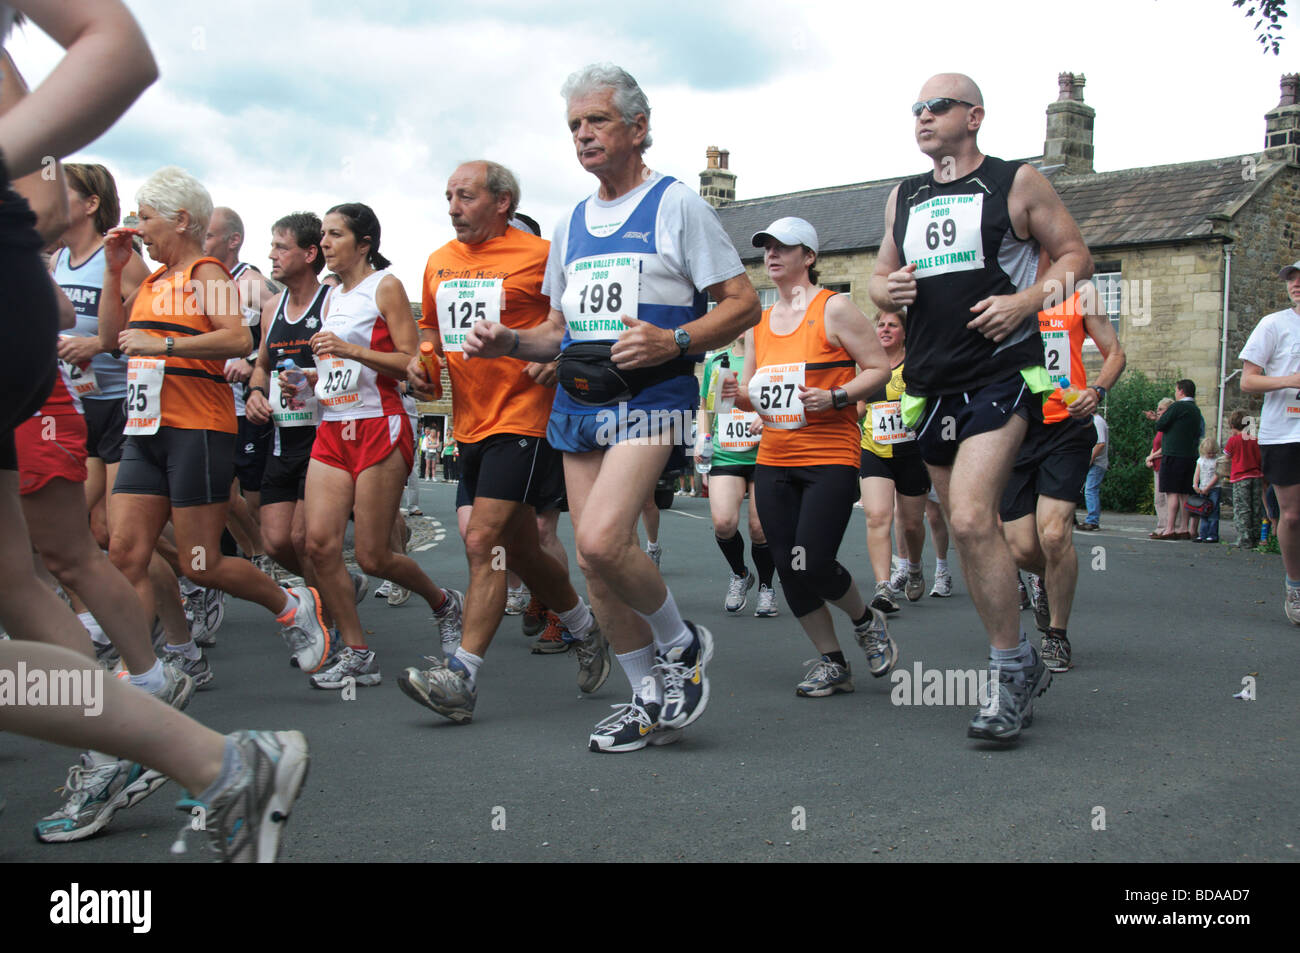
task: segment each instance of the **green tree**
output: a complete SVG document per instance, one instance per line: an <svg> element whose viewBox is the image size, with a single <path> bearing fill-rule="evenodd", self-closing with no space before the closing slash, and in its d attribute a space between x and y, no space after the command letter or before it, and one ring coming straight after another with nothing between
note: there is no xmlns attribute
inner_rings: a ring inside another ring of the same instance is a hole
<svg viewBox="0 0 1300 953"><path fill-rule="evenodd" d="M1153 513L1152 471L1143 464L1155 435L1155 424L1143 417L1143 411L1154 409L1161 398L1172 396L1175 377L1152 380L1140 371L1128 370L1108 393L1104 415L1109 428L1109 467L1101 488L1102 509L1122 512Z"/></svg>

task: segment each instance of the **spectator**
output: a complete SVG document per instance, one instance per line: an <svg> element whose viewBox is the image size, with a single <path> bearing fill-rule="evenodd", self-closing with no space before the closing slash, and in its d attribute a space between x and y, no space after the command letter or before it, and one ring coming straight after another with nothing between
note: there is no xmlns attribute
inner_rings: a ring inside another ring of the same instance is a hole
<svg viewBox="0 0 1300 953"><path fill-rule="evenodd" d="M1159 480L1159 473L1161 465L1163 433L1157 432L1153 440L1151 453L1145 458L1146 467L1153 469L1154 481L1154 508L1156 516L1155 530L1149 535L1154 539L1159 535L1167 502L1165 493L1161 490ZM1158 403L1155 415L1162 415L1173 403L1172 398L1164 398ZM1155 419L1151 412L1146 412L1146 416L1150 419Z"/></svg>
<svg viewBox="0 0 1300 953"><path fill-rule="evenodd" d="M1212 437L1206 437L1200 444L1200 453L1193 485L1194 491L1208 501L1212 506L1212 511L1199 516L1192 515L1193 537L1194 542L1215 543L1219 542L1219 507L1221 492L1217 470L1218 448L1217 441Z"/></svg>
<svg viewBox="0 0 1300 953"><path fill-rule="evenodd" d="M1204 420L1194 401L1195 383L1184 378L1175 384L1175 401L1157 420L1156 429L1164 435L1161 447L1161 465L1158 479L1160 488L1166 495L1166 519L1161 532L1153 534L1153 538L1168 540L1190 540L1192 535L1187 528L1186 498L1191 494L1199 441L1204 434ZM1149 419L1156 419L1155 412L1145 412Z"/></svg>
<svg viewBox="0 0 1300 953"><path fill-rule="evenodd" d="M1080 528L1086 531L1095 531L1099 529L1100 513L1100 486L1108 468L1108 426L1100 413L1094 413L1093 420L1097 435L1097 442L1092 450L1090 466L1087 474L1084 491L1087 510L1086 520Z"/></svg>
<svg viewBox="0 0 1300 953"><path fill-rule="evenodd" d="M1261 452L1254 434L1254 420L1241 410L1235 410L1228 419L1232 435L1224 446L1224 451L1232 461L1229 480L1232 491L1233 521L1238 534L1237 547L1243 549L1254 548L1258 540L1263 511L1261 495Z"/></svg>

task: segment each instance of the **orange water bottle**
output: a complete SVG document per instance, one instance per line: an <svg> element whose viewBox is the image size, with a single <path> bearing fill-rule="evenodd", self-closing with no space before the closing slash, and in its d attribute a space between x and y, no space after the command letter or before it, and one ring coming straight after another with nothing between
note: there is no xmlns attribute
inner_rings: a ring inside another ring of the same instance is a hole
<svg viewBox="0 0 1300 953"><path fill-rule="evenodd" d="M441 363L433 343L428 341L420 343L420 361L431 382L434 399L439 401L443 396L443 388L441 378Z"/></svg>

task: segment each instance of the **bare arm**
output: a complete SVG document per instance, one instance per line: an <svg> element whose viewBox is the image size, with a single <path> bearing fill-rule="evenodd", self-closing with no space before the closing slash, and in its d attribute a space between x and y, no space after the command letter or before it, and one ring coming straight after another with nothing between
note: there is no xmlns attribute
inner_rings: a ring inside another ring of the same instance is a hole
<svg viewBox="0 0 1300 953"><path fill-rule="evenodd" d="M747 275L743 273L711 286L706 290L717 305L706 314L682 326L691 336L690 354L700 353L729 343L746 330L756 325L761 316L758 298ZM631 369L655 366L677 358L680 352L673 331L624 316L624 322L629 328L621 334L611 350L611 357L619 368Z"/></svg>
<svg viewBox="0 0 1300 953"><path fill-rule="evenodd" d="M1077 400L1070 404L1067 409L1071 417L1082 417L1092 414L1100 403L1095 387L1101 387L1109 391L1114 385L1126 366L1126 355L1118 340L1108 316L1096 312L1095 307L1090 307L1084 318L1084 330L1097 346L1103 358L1103 364L1093 385L1085 389ZM1096 293L1081 295L1081 300L1088 299L1095 303Z"/></svg>
<svg viewBox="0 0 1300 953"><path fill-rule="evenodd" d="M566 324L562 311L552 307L548 316L548 320L538 327L516 331L496 322L479 321L472 327L463 345L464 353L470 358L492 358L508 356L527 362L548 363L558 355Z"/></svg>
<svg viewBox="0 0 1300 953"><path fill-rule="evenodd" d="M13 189L27 201L37 218L37 229L43 242L48 244L58 238L67 228L69 221L66 186L62 165L56 161L38 171L24 176L12 182ZM28 95L27 85L7 52L0 51L0 115L4 115Z"/></svg>
<svg viewBox="0 0 1300 953"><path fill-rule="evenodd" d="M60 157L82 147L102 134L157 77L157 65L137 24L120 0L83 0L74 4L63 0L18 0L12 6L27 15L67 52L56 68L37 89L0 119L0 141L12 176L19 177L38 170L46 156Z"/></svg>
<svg viewBox="0 0 1300 953"><path fill-rule="evenodd" d="M1268 376L1263 373L1264 368L1249 361L1243 361L1243 370L1240 383L1240 391L1247 393L1266 393L1278 390L1300 388L1300 374L1273 376Z"/></svg>
<svg viewBox="0 0 1300 953"><path fill-rule="evenodd" d="M419 335L403 285L394 275L388 275L380 281L376 294L376 304L386 323L394 346L394 352L380 352L343 342L330 332L322 332L313 337L313 347L319 342L324 346L317 348L318 353L329 353L335 356L354 360L388 377L406 380L409 361L418 353Z"/></svg>
<svg viewBox="0 0 1300 953"><path fill-rule="evenodd" d="M871 324L847 295L841 294L832 297L827 303L825 310L827 340L833 346L842 347L860 368L859 373L842 387L851 403L860 400L887 383L892 372L888 359ZM807 388L803 401L808 411L819 412L833 409L831 392L818 388Z"/></svg>
<svg viewBox="0 0 1300 953"><path fill-rule="evenodd" d="M218 360L247 354L252 349L252 336L243 320L233 285L222 268L213 264L200 264L193 272L194 292L203 311L215 329L196 336L175 336L172 356L195 359ZM119 336L119 346L123 353L132 356L166 356L166 340L139 330L126 329ZM215 293L208 295L206 289L213 289ZM107 294L107 274L105 285Z"/></svg>

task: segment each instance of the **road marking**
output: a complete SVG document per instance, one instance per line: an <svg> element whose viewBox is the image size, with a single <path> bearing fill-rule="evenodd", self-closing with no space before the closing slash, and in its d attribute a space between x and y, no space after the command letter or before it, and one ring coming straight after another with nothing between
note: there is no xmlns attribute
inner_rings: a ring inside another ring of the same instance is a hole
<svg viewBox="0 0 1300 953"><path fill-rule="evenodd" d="M661 511L680 516L701 520L711 519L711 517L702 516L669 509L671 510Z"/></svg>

